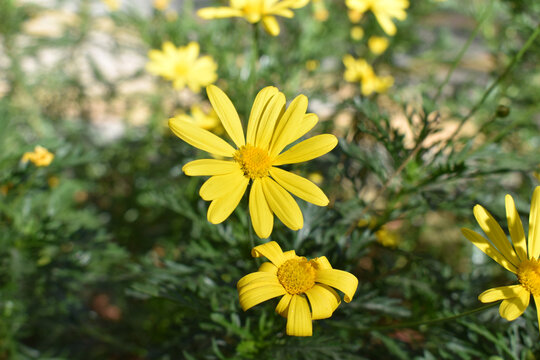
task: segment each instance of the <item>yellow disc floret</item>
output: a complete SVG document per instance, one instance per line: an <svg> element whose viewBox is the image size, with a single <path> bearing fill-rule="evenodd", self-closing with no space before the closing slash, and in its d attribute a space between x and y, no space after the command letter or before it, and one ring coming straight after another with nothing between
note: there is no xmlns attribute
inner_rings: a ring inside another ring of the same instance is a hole
<svg viewBox="0 0 540 360"><path fill-rule="evenodd" d="M540 261L536 259L524 260L519 266L517 274L518 275L518 279L522 286L533 295L540 295Z"/></svg>
<svg viewBox="0 0 540 360"><path fill-rule="evenodd" d="M239 163L244 175L252 179L261 178L267 176L271 165L271 160L268 151L255 147L249 144L247 144L236 151L234 155L234 160Z"/></svg>
<svg viewBox="0 0 540 360"><path fill-rule="evenodd" d="M303 257L288 260L279 267L277 274L278 279L281 284L289 294L301 294L312 288L315 284L315 280L316 270L312 262Z"/></svg>

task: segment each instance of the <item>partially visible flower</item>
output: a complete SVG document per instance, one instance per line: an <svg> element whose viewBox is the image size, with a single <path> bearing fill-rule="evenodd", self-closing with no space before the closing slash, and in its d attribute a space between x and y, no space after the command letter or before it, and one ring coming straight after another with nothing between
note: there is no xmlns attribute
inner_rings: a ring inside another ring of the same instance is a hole
<svg viewBox="0 0 540 360"><path fill-rule="evenodd" d="M364 30L359 26L353 26L351 29L350 34L351 38L356 41L358 41L362 39L364 35Z"/></svg>
<svg viewBox="0 0 540 360"><path fill-rule="evenodd" d="M329 13L325 5L323 0L313 0L313 8L314 18L318 21L319 21L323 22L327 20L329 16Z"/></svg>
<svg viewBox="0 0 540 360"><path fill-rule="evenodd" d="M314 183L320 186L323 183L324 179L321 173L317 171L318 172L313 172L309 174L308 175L308 179Z"/></svg>
<svg viewBox="0 0 540 360"><path fill-rule="evenodd" d="M265 244L254 247L251 253L253 257L265 257L271 262L265 262L259 267L258 271L245 276L238 281L237 285L241 307L245 311L260 303L276 297L282 296L276 308L276 312L287 319L286 334L292 336L312 336L312 320L330 318L341 302L341 298L333 288L340 290L344 293L344 301L348 303L352 300L358 285L358 279L349 272L333 269L326 257L322 256L311 260L296 255L294 250L284 252L276 242L271 241Z"/></svg>
<svg viewBox="0 0 540 360"><path fill-rule="evenodd" d="M214 83L217 79L217 65L210 56L203 56L199 58L199 44L195 42L191 42L186 46L177 48L170 42L165 42L162 47L162 51L153 49L149 51L148 55L150 59L146 66L147 71L153 74L161 76L167 80L172 81L174 88L180 90L188 86L193 92L200 92L201 87Z"/></svg>
<svg viewBox="0 0 540 360"><path fill-rule="evenodd" d="M505 199L506 213L511 242L510 242L502 229L493 216L480 205L474 206L474 215L488 239L473 231L465 228L461 229L464 236L483 252L507 270L515 274L519 284L492 288L480 294L478 298L481 302L486 303L502 300L498 311L502 317L510 321L514 320L522 314L528 306L532 295L535 301L538 315L540 319L540 186L537 186L533 194L530 210L529 221L528 241L527 241L521 220L515 206L513 198L507 194Z"/></svg>
<svg viewBox="0 0 540 360"><path fill-rule="evenodd" d="M33 152L27 152L23 154L21 161L24 163L31 162L38 167L42 167L50 165L54 158L54 154L53 154L43 147L39 145L35 147Z"/></svg>
<svg viewBox="0 0 540 360"><path fill-rule="evenodd" d="M395 231L390 230L386 224L379 229L379 230L375 232L375 235L377 242L386 247L395 248L399 244L400 240L399 234Z"/></svg>
<svg viewBox="0 0 540 360"><path fill-rule="evenodd" d="M291 9L297 9L305 6L310 0L230 0L230 7L210 7L199 9L196 14L204 19L211 19L235 17L242 17L251 23L257 23L261 21L267 33L273 36L277 36L280 32L280 28L275 16L279 16L291 18L295 15Z"/></svg>
<svg viewBox="0 0 540 360"><path fill-rule="evenodd" d="M348 14L349 19L351 22L351 23L355 24L359 23L361 19L363 16L363 12L357 11L359 10L349 9L347 14Z"/></svg>
<svg viewBox="0 0 540 360"><path fill-rule="evenodd" d="M154 8L160 11L162 11L166 9L170 5L170 1L172 0L154 0L153 3Z"/></svg>
<svg viewBox="0 0 540 360"><path fill-rule="evenodd" d="M392 86L394 81L391 76L379 77L376 75L372 67L363 59L355 59L351 55L347 55L343 58L343 62L346 68L344 75L344 80L351 82L360 82L362 94L367 96L374 92L381 93L385 92L388 88Z"/></svg>
<svg viewBox="0 0 540 360"><path fill-rule="evenodd" d="M404 20L407 15L405 10L409 5L409 0L346 0L346 5L351 9L360 13L360 15L370 10L374 15L380 25L387 34L391 36L395 35L397 30L395 25L391 19L395 18L399 20Z"/></svg>
<svg viewBox="0 0 540 360"><path fill-rule="evenodd" d="M305 65L306 69L309 71L313 71L317 69L319 67L320 63L318 60L312 59L313 60L308 60Z"/></svg>
<svg viewBox="0 0 540 360"><path fill-rule="evenodd" d="M297 230L303 227L303 217L300 208L289 192L304 200L319 206L325 206L330 202L321 189L307 179L276 167L307 161L323 155L332 150L337 144L337 138L330 134L318 135L303 141L284 151L285 147L300 138L313 128L318 121L316 114L306 114L308 101L305 95L296 96L287 109L285 96L277 88L269 86L261 90L254 101L247 127L247 136L245 136L241 121L234 106L225 93L216 86L211 85L206 88L209 99L225 130L236 146L236 148L217 136L187 121L175 118L169 119L169 126L176 135L189 144L214 155L228 158L227 160L207 159L195 160L184 165L183 170L187 176L211 176L202 186L199 193L204 200L212 201L209 207L207 217L210 222L216 224L223 222L236 209L251 180L252 183L249 196L249 211L253 227L257 235L262 238L270 237L274 222L274 214L290 229Z"/></svg>
<svg viewBox="0 0 540 360"><path fill-rule="evenodd" d="M121 4L121 0L102 0L102 1L107 7L109 11L116 11L120 8Z"/></svg>
<svg viewBox="0 0 540 360"><path fill-rule="evenodd" d="M201 128L207 130L212 131L215 133L221 133L223 130L221 123L214 109L211 109L207 112L203 111L199 105L193 105L190 110L192 116L185 114L179 114L175 116L175 119L184 121L191 122Z"/></svg>
<svg viewBox="0 0 540 360"><path fill-rule="evenodd" d="M368 46L370 50L370 51L376 55L382 54L388 47L389 43L388 39L384 37L375 36L371 36L368 41Z"/></svg>

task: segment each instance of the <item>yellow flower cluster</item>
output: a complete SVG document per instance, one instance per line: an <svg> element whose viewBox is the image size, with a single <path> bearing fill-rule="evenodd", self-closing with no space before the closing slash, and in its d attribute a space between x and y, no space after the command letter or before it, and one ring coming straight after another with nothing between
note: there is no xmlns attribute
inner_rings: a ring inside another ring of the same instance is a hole
<svg viewBox="0 0 540 360"><path fill-rule="evenodd" d="M211 19L235 17L241 17L252 23L257 23L262 21L263 26L267 33L273 36L277 36L280 32L280 28L275 16L279 16L289 18L291 18L295 15L291 9L297 9L305 6L310 0L230 0L230 6L218 7L210 7L199 9L197 15L204 19Z"/></svg>
<svg viewBox="0 0 540 360"><path fill-rule="evenodd" d="M371 11L384 31L391 36L395 35L397 30L395 25L392 20L394 18L400 20L404 20L407 15L404 9L408 8L409 4L408 0L346 0L346 5L350 8L349 16L352 22L358 22L366 11Z"/></svg>
<svg viewBox="0 0 540 360"><path fill-rule="evenodd" d="M393 85L394 81L393 77L389 76L380 77L376 75L372 67L363 59L356 59L350 55L346 55L343 59L343 62L346 68L344 75L344 79L349 82L361 82L361 90L363 95L368 96L374 92L381 93L385 92L390 87Z"/></svg>
<svg viewBox="0 0 540 360"><path fill-rule="evenodd" d="M199 57L200 48L198 43L194 42L190 42L187 46L177 48L170 42L165 42L162 47L162 50L150 50L148 54L150 61L146 66L147 71L153 74L161 76L167 80L172 81L174 88L181 90L187 86L193 91L199 93L202 87L212 84L217 80L217 65L210 56L205 56Z"/></svg>
<svg viewBox="0 0 540 360"><path fill-rule="evenodd" d="M35 147L33 152L28 152L24 153L21 160L23 163L27 163L28 161L32 162L35 166L42 167L49 166L51 162L52 162L54 158L54 154L50 152L44 147L38 145Z"/></svg>

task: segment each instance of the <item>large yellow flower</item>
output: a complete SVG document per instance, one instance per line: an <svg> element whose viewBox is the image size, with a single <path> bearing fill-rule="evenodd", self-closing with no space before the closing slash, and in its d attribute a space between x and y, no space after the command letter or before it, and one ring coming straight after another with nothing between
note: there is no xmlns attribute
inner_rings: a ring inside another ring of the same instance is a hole
<svg viewBox="0 0 540 360"><path fill-rule="evenodd" d="M163 51L152 49L148 54L150 61L145 67L150 73L164 77L166 80L173 81L173 87L179 90L182 89L187 85L193 92L200 92L201 86L206 86L215 82L217 78L217 65L210 56L203 56L199 58L199 44L195 42L190 42L187 46L177 48L170 42L165 42L162 47Z"/></svg>
<svg viewBox="0 0 540 360"><path fill-rule="evenodd" d="M344 80L351 82L360 82L362 94L368 96L374 92L381 93L385 92L390 87L393 85L394 81L393 77L389 76L380 77L376 75L372 67L363 59L356 59L350 55L346 55L343 59L343 62L346 68L344 75Z"/></svg>
<svg viewBox="0 0 540 360"><path fill-rule="evenodd" d="M528 241L526 239L523 227L513 199L510 195L506 195L506 213L511 242L509 242L503 230L489 212L479 205L474 206L474 215L480 226L486 234L490 241L474 231L465 228L461 229L465 237L481 250L506 269L516 275L519 284L494 288L488 290L479 295L479 300L484 303L502 300L499 310L500 316L510 321L520 316L529 305L531 294L535 301L538 315L540 319L540 186L535 189L533 194L530 211Z"/></svg>
<svg viewBox="0 0 540 360"><path fill-rule="evenodd" d="M259 92L254 102L247 127L247 137L245 137L242 124L233 104L224 92L212 84L207 89L207 94L226 132L236 145L236 149L224 140L190 122L175 118L169 119L169 126L176 135L191 145L217 156L229 158L225 160L211 159L195 160L184 165L183 172L190 176L212 176L201 187L200 194L203 199L211 202L207 215L208 220L215 224L221 223L229 216L239 203L250 181L252 182L249 197L249 210L253 227L259 237L266 238L273 232L273 213L290 229L297 230L303 227L303 217L298 205L289 192L300 198L319 206L326 206L329 201L321 189L310 181L302 177L281 169L276 166L307 161L327 153L337 145L337 138L330 134L319 135L303 141L282 152L289 145L304 135L315 126L319 118L314 114L306 114L308 101L305 95L298 95L285 111L286 98L276 87L266 87Z"/></svg>
<svg viewBox="0 0 540 360"><path fill-rule="evenodd" d="M407 15L405 10L409 5L408 0L346 0L346 5L357 13L362 14L367 11L371 10L380 25L387 34L391 36L395 35L396 31L396 27L391 18L395 18L399 20L404 20Z"/></svg>
<svg viewBox="0 0 540 360"><path fill-rule="evenodd" d="M252 257L266 257L270 262L263 263L256 272L247 275L240 279L237 285L241 307L245 311L260 303L278 296L283 296L276 307L276 312L287 318L286 333L292 336L312 336L312 320L330 318L341 301L340 297L332 287L344 292L344 299L347 303L351 301L357 289L358 280L354 275L341 270L333 269L325 256L310 260L296 255L294 250L283 252L276 242L272 241L265 244L257 246L252 250Z"/></svg>
<svg viewBox="0 0 540 360"><path fill-rule="evenodd" d="M291 18L295 15L291 9L301 8L307 4L310 0L230 0L230 7L211 7L199 9L197 15L205 19L210 19L234 17L244 17L248 22L255 23L262 22L265 29L270 35L277 36L281 30L275 16L279 16Z"/></svg>

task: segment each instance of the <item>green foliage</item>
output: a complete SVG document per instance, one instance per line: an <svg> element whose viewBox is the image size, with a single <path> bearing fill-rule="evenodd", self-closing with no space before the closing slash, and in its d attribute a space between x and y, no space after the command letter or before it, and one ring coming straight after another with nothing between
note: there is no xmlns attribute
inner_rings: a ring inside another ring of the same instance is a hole
<svg viewBox="0 0 540 360"><path fill-rule="evenodd" d="M494 359L534 359L540 357L536 311L533 306L511 324L499 316L496 305L460 318L460 314L480 306L476 296L487 288L515 283L516 279L471 246L459 231L462 226L478 230L471 210L476 203L483 204L505 228L504 194L510 193L526 226L533 189L539 184L540 148L538 41L527 42L538 29L539 4L536 0L452 1L413 1L387 51L378 57L368 52L367 37L384 34L371 13L363 17L364 39L353 42L345 2L323 0L330 17L324 22L314 20L312 4L294 11L294 19L280 19L281 35L274 38L242 19L202 20L193 15L200 2L172 0L178 16L152 9L146 12L129 2L120 11L108 12L100 1L51 1L50 8L71 12L67 20L53 20L62 28L59 34L42 34L29 27L47 8L12 0L1 0L0 5L0 293L0 359ZM205 94L174 91L170 83L148 75L144 69L147 51L167 41L180 45L198 41L203 55L211 55L218 65L218 85L227 91L245 124L256 91L270 84L278 87L290 100L301 92L309 96L310 110L322 119L312 133L336 133L340 145L330 153L308 163L285 167L307 177L319 171L324 179L321 185L331 201L324 209L299 200L305 227L294 233L277 220L270 240L309 258L325 255L335 268L351 272L359 278L359 288L352 303L342 303L330 319L315 321L313 338L295 338L285 335L286 320L275 313L276 299L242 312L235 284L242 276L255 271L262 261L249 256L253 246L263 243L251 229L246 196L228 220L216 226L206 220L208 205L197 193L204 179L183 175L182 165L203 155L170 133L165 119L206 100ZM360 96L359 85L344 82L342 58L347 53L368 59L373 66L394 76L396 83L385 95ZM20 160L38 144L55 154L53 162L44 168ZM398 239L394 246L381 245L382 230L389 231ZM305 68L308 60L319 61L318 69Z"/></svg>

